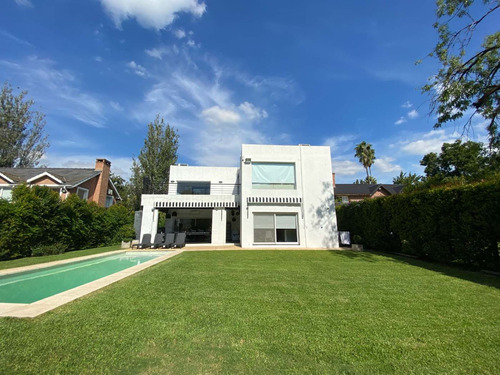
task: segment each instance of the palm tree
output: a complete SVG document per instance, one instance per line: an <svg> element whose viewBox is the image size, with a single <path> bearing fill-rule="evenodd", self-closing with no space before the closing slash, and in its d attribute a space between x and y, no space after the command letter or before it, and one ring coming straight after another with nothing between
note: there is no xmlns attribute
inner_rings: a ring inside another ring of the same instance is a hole
<svg viewBox="0 0 500 375"><path fill-rule="evenodd" d="M364 141L355 147L355 155L359 160L359 161L364 167L366 171L367 176L367 180L369 180L371 176L371 167L376 159L375 154L375 150L373 149L371 144L368 144Z"/></svg>

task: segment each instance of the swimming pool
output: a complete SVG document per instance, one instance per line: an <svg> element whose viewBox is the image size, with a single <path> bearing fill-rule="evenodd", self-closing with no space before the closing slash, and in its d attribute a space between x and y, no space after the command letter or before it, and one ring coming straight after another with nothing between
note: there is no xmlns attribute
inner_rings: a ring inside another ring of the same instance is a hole
<svg viewBox="0 0 500 375"><path fill-rule="evenodd" d="M137 265L141 264L165 255L165 251L161 252L128 252L72 262L65 264L0 276L0 303L8 303L29 304L77 287Z"/></svg>

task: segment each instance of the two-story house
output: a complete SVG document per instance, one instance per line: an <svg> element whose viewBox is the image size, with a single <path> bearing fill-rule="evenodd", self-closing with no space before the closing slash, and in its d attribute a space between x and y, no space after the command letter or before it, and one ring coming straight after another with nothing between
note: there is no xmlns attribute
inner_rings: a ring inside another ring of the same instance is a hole
<svg viewBox="0 0 500 375"><path fill-rule="evenodd" d="M214 167L195 167L183 165L172 166L170 170L170 181L168 195L142 195L143 212L141 226L141 236L148 233L153 235L159 231L174 232L187 232L187 243L210 243L216 245L239 242L243 248L262 247L332 248L339 247L333 191L330 151L329 147L304 145L294 146L259 145L242 145L240 166L232 168ZM166 228L158 228L158 217L160 210L166 214Z"/></svg>

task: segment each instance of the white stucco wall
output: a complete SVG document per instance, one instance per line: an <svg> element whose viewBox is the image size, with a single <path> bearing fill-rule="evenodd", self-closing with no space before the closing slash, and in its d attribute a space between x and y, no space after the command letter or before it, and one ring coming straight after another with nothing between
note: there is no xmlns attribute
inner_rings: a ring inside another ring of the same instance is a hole
<svg viewBox="0 0 500 375"><path fill-rule="evenodd" d="M262 247L263 244L253 244L253 214L260 212L289 213L296 213L298 221L298 245L277 244L267 246L278 247L329 248L338 247L338 238L333 191L330 148L326 146L286 146L264 145L242 145L241 168L241 243L242 247ZM282 162L295 163L296 189L291 190L263 189L252 189L252 166L253 162ZM297 197L302 198L302 204L247 204L247 197ZM251 159L251 163L245 164L247 158Z"/></svg>
<svg viewBox="0 0 500 375"><path fill-rule="evenodd" d="M296 213L297 217L298 244L274 244L269 247L332 248L338 247L338 235L333 190L330 149L326 146L287 146L265 145L243 145L239 168L180 166L172 166L170 173L171 184L168 195L142 195L143 214L141 236L146 233L154 234L158 220L158 212L154 207L155 202L162 201L177 202L240 202L240 239L242 247L262 247L262 244L254 244L253 214L258 212L275 213ZM273 189L252 189L252 162L286 162L295 164L296 188L283 190ZM212 213L212 244L224 244L226 240L227 211L223 208L213 208ZM211 195L177 195L177 182L181 181L211 182ZM301 203L289 204L260 203L262 204L247 203L247 197L286 197L301 198ZM232 188L227 186L241 184L240 195ZM245 164L247 158L251 159L251 163Z"/></svg>

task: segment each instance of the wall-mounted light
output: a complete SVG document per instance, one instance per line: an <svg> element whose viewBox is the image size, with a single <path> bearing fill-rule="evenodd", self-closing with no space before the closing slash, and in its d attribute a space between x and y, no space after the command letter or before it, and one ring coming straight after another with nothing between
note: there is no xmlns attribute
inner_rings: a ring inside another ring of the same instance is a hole
<svg viewBox="0 0 500 375"><path fill-rule="evenodd" d="M251 158L245 158L244 160L244 164L251 164Z"/></svg>

